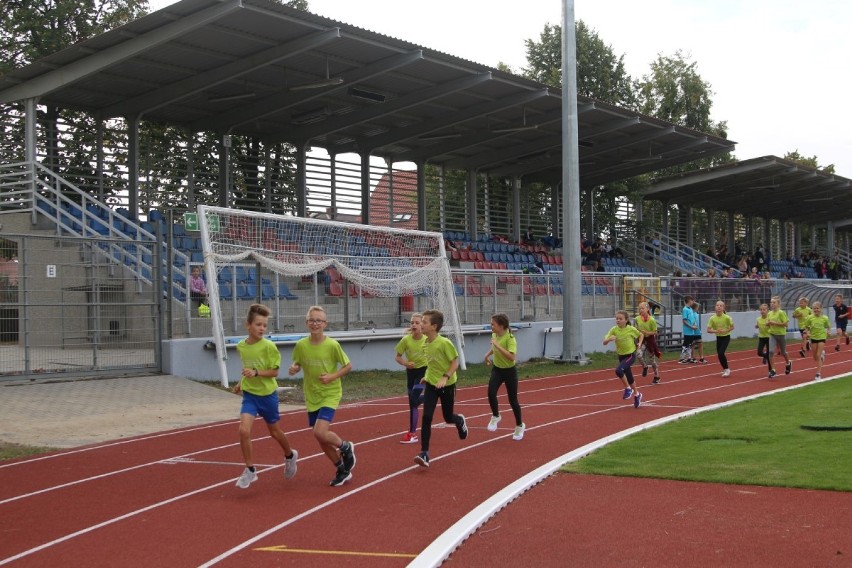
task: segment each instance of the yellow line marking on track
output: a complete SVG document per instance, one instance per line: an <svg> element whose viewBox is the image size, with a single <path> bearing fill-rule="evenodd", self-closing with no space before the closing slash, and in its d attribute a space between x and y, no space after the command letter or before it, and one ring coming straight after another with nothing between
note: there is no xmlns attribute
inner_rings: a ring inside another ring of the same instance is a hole
<svg viewBox="0 0 852 568"><path fill-rule="evenodd" d="M279 552L284 552L308 554L319 554L332 555L353 556L381 557L404 558L415 558L417 554L389 553L379 553L351 551L318 550L290 548L286 545L276 545L278 546L264 547L254 549L258 551Z"/></svg>

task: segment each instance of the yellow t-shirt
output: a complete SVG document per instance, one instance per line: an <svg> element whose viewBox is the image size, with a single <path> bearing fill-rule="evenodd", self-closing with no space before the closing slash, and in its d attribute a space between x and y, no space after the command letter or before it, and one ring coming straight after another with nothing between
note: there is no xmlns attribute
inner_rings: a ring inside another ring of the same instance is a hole
<svg viewBox="0 0 852 568"><path fill-rule="evenodd" d="M792 315L797 321L797 325L800 330L804 328L806 320L813 315L812 309L807 306L805 307L798 307L793 311Z"/></svg>
<svg viewBox="0 0 852 568"><path fill-rule="evenodd" d="M604 337L615 337L616 351L619 356L628 355L635 352L636 348L635 340L643 336L637 328L627 325L622 328L616 325L611 328Z"/></svg>
<svg viewBox="0 0 852 568"><path fill-rule="evenodd" d="M733 326L733 320L727 313L722 313L724 314L711 316L708 322L708 328L716 330L729 330L722 333L716 333L717 336L730 336L730 330Z"/></svg>
<svg viewBox="0 0 852 568"><path fill-rule="evenodd" d="M515 336L508 330L502 336L498 336L496 333L492 333L492 339L497 339L500 346L511 353L517 354L517 344ZM495 348L493 350L493 363L496 368L510 368L515 366L516 362L503 356L501 352Z"/></svg>
<svg viewBox="0 0 852 568"><path fill-rule="evenodd" d="M243 368L262 370L279 369L281 357L277 347L270 339L263 338L257 342L250 344L244 339L239 342L236 347L242 363ZM244 391L259 396L266 396L273 393L277 388L278 384L275 377L259 377L242 377L240 388Z"/></svg>
<svg viewBox="0 0 852 568"><path fill-rule="evenodd" d="M769 322L784 324L783 326L775 325L768 326L768 331L770 335L775 335L779 336L786 335L787 331L787 324L789 319L786 313L783 310L779 309L774 311L769 311L767 318Z"/></svg>
<svg viewBox="0 0 852 568"><path fill-rule="evenodd" d="M448 370L452 361L458 358L458 353L455 346L452 341L445 337L438 334L431 343L427 341L425 344L425 352L427 360L427 369L424 379L433 386L436 386L443 376ZM447 380L446 386L454 384L457 380L457 373L453 373L451 377Z"/></svg>
<svg viewBox="0 0 852 568"><path fill-rule="evenodd" d="M413 368L420 368L425 367L427 363L425 351L426 335L421 335L420 339L415 339L411 334L407 334L400 339L396 346L395 350L398 355L404 355L405 359L413 364Z"/></svg>
<svg viewBox="0 0 852 568"><path fill-rule="evenodd" d="M657 323L653 316L649 315L647 321L643 320L642 315L636 317L635 324L636 328L643 332L657 332L658 328Z"/></svg>
<svg viewBox="0 0 852 568"><path fill-rule="evenodd" d="M336 380L326 384L322 383L319 378L322 373L329 374L350 363L349 358L335 339L327 337L319 344L312 344L310 336L306 336L297 342L293 350L293 362L301 366L304 374L303 387L307 410L313 412L325 407L336 409L342 397L342 380Z"/></svg>
<svg viewBox="0 0 852 568"><path fill-rule="evenodd" d="M757 316L756 323L758 330L758 338L769 338L768 323L768 318L769 317L765 318L761 316Z"/></svg>
<svg viewBox="0 0 852 568"><path fill-rule="evenodd" d="M801 329L807 331L810 338L814 340L825 340L827 337L827 332L830 327L830 322L828 316L824 314L820 315L821 316L812 315L804 321L804 325Z"/></svg>

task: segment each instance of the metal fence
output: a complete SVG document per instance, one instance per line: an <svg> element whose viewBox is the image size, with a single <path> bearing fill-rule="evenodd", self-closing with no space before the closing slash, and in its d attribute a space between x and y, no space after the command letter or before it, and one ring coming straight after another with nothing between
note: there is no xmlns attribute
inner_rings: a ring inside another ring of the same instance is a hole
<svg viewBox="0 0 852 568"><path fill-rule="evenodd" d="M124 241L26 235L4 235L6 258L0 262L0 380L43 377L57 374L78 376L160 370L159 302L153 287L141 281L128 267L129 258L123 255L119 259L114 254L116 250L126 251L129 244Z"/></svg>

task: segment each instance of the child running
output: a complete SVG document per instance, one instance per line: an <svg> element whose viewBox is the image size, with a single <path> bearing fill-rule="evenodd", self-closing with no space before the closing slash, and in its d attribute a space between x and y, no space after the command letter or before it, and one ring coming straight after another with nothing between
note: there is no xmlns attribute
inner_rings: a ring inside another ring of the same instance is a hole
<svg viewBox="0 0 852 568"><path fill-rule="evenodd" d="M800 331L803 342L799 351L800 357L805 358L805 350L810 351L811 345L805 326L807 320L813 313L809 305L809 299L806 297L800 297L798 301L798 305L794 310L792 314L797 321L797 325Z"/></svg>
<svg viewBox="0 0 852 568"><path fill-rule="evenodd" d="M760 315L757 317L755 327L758 331L758 338L757 355L762 358L762 364L768 364L769 335L768 326L768 314L769 308L767 304L763 303L759 308Z"/></svg>
<svg viewBox="0 0 852 568"><path fill-rule="evenodd" d="M414 312L411 316L409 332L399 341L395 349L396 353L395 361L406 368L407 390L409 405L409 425L408 430L399 443L408 444L417 443L419 439L416 433L419 416L419 407L423 400L423 386L421 382L426 372L426 356L424 350L426 338L422 331L422 315Z"/></svg>
<svg viewBox="0 0 852 568"><path fill-rule="evenodd" d="M516 364L517 343L515 337L510 330L510 324L508 316L502 312L492 316L491 321L492 337L491 342L492 348L485 354L484 361L487 366L491 366L493 357L493 365L488 386L488 399L492 415L486 430L492 432L496 431L501 418L498 405L497 393L501 384L505 383L509 403L514 416L516 424L512 439L518 441L524 438L525 426L522 420L521 409L518 399L518 376Z"/></svg>
<svg viewBox="0 0 852 568"><path fill-rule="evenodd" d="M849 316L849 307L843 302L843 298L841 294L836 294L834 300L834 304L832 307L834 311L835 320L835 324L837 331L837 342L835 346L835 351L840 351L841 336L845 338L845 344L850 345L850 339L846 332Z"/></svg>
<svg viewBox="0 0 852 568"><path fill-rule="evenodd" d="M769 379L774 378L777 374L774 364L774 358L777 350L784 357L785 363L785 374L790 375L792 368L792 362L789 358L786 348L786 340L787 326L789 319L786 313L780 309L780 296L772 296L770 303L770 311L768 312L769 350L768 356L769 374Z"/></svg>
<svg viewBox="0 0 852 568"><path fill-rule="evenodd" d="M639 314L637 318L635 327L641 332L644 337L644 341L637 351L642 367L642 376L646 378L648 371L648 367L651 366L654 374L652 384L658 384L660 380L658 365L658 358L661 354L659 351L656 341L658 327L656 321L651 313L650 307L648 302L640 302L638 306Z"/></svg>
<svg viewBox="0 0 852 568"><path fill-rule="evenodd" d="M694 308L694 300L692 296L686 296L684 299L684 306L682 309L682 333L683 339L682 350L679 363L695 363L694 354L694 344L696 340L700 342L701 336L699 318L697 313Z"/></svg>
<svg viewBox="0 0 852 568"><path fill-rule="evenodd" d="M286 436L279 426L280 417L277 378L280 366L280 353L276 345L264 336L268 326L269 308L260 304L252 304L249 308L245 324L249 336L241 341L236 346L242 365L241 378L233 390L237 393L242 392L239 431L240 444L246 467L236 483L237 488L245 489L258 478L253 459L251 432L256 416L261 416L265 421L270 435L282 448L285 457L284 478L289 479L296 475L298 454L296 450L292 449Z"/></svg>
<svg viewBox="0 0 852 568"><path fill-rule="evenodd" d="M321 449L336 468L336 475L329 485L338 487L352 478L351 471L356 463L353 442L344 441L335 433L329 429L342 396L342 385L341 378L351 371L351 362L336 340L324 335L327 319L325 309L319 306L311 306L307 312L306 321L310 334L297 341L293 350L293 362L289 369L289 375L293 376L301 370L304 371L303 387L308 415L308 422Z"/></svg>
<svg viewBox="0 0 852 568"><path fill-rule="evenodd" d="M815 380L820 380L822 367L825 359L825 351L824 349L830 324L828 316L823 314L821 310L821 302L815 301L812 305L812 314L805 322L806 329L811 342L813 345L813 358L817 365L817 371L815 375Z"/></svg>
<svg viewBox="0 0 852 568"><path fill-rule="evenodd" d="M616 375L622 382L625 388L622 399L626 400L633 396L635 408L639 408L642 400L642 395L635 382L631 369L637 348L636 339L640 340L637 344L641 347L644 336L638 329L628 324L629 315L625 310L619 310L616 314L616 324L607 333L603 341L604 346L615 340L616 345L616 352L619 359L619 363L615 370Z"/></svg>
<svg viewBox="0 0 852 568"><path fill-rule="evenodd" d="M725 304L722 300L716 302L714 315L709 318L707 332L716 335L716 352L721 366L723 370L721 377L728 377L731 375L726 355L726 350L730 342L730 335L734 328L734 323L731 317L726 313Z"/></svg>
<svg viewBox="0 0 852 568"><path fill-rule="evenodd" d="M464 415L453 413L457 378L456 371L459 365L458 353L452 341L438 334L444 323L443 313L437 310L428 310L423 312L422 325L423 332L426 337L425 351L427 359L427 370L422 382L425 386L421 432L421 451L413 460L422 467L429 467L429 455L432 419L439 399L440 400L444 422L455 425L460 439L465 440L469 434Z"/></svg>

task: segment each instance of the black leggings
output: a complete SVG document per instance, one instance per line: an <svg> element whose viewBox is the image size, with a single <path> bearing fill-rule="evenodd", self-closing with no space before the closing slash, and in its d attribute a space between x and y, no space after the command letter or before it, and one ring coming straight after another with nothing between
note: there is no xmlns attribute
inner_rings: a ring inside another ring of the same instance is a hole
<svg viewBox="0 0 852 568"><path fill-rule="evenodd" d="M493 416L499 416L499 411L497 393L501 384L505 382L509 403L512 409L517 426L522 425L521 408L518 401L518 380L517 367L500 368L496 367L492 367L491 374L488 386L488 400Z"/></svg>
<svg viewBox="0 0 852 568"><path fill-rule="evenodd" d="M717 336L716 343L716 352L720 363L723 369L728 369L728 362L726 357L725 352L730 342L730 337L728 334L723 336Z"/></svg>
<svg viewBox="0 0 852 568"><path fill-rule="evenodd" d="M765 338L758 338L757 355L760 357L768 357L769 353L769 338L767 337Z"/></svg>
<svg viewBox="0 0 852 568"><path fill-rule="evenodd" d="M461 422L461 417L453 412L456 387L455 384L439 389L428 383L424 383L424 389L423 412L421 428L421 450L425 452L429 452L429 447L431 435L431 426L438 399L441 403L443 417L445 422L454 424L458 427Z"/></svg>
<svg viewBox="0 0 852 568"><path fill-rule="evenodd" d="M627 355L619 355L619 364L614 371L619 378L626 377L628 384L632 386L635 382L632 373L631 366L635 359L635 352Z"/></svg>
<svg viewBox="0 0 852 568"><path fill-rule="evenodd" d="M409 399L410 417L409 432L415 433L417 430L417 426L419 419L419 411L418 407L422 404L424 396L423 386L420 381L425 375L427 367L420 367L422 368L406 369L407 381L407 391Z"/></svg>

